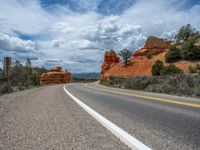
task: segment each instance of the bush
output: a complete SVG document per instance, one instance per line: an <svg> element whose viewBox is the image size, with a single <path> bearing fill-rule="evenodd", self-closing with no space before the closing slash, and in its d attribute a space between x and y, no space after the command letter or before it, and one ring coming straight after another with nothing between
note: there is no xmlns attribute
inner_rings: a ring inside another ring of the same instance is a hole
<svg viewBox="0 0 200 150"><path fill-rule="evenodd" d="M157 76L161 75L161 71L164 69L163 62L159 60L158 59L152 67L152 70L151 71L153 76Z"/></svg>
<svg viewBox="0 0 200 150"><path fill-rule="evenodd" d="M155 76L151 78L149 77L133 77L125 79L126 78L116 77L111 77L110 81L107 81L108 84L113 86L116 87L123 87L136 90L142 90L152 92L162 93L179 95L194 96L200 96L200 76L196 74L191 75L187 76L183 74L177 74L179 75L169 76Z"/></svg>
<svg viewBox="0 0 200 150"><path fill-rule="evenodd" d="M151 82L151 78L147 77L130 77L132 78L128 78L126 82L125 87L128 88L139 90L142 90L146 88Z"/></svg>
<svg viewBox="0 0 200 150"><path fill-rule="evenodd" d="M184 72L179 68L174 65L175 64L171 64L167 66L162 69L160 73L162 75L169 75L180 74Z"/></svg>
<svg viewBox="0 0 200 150"><path fill-rule="evenodd" d="M166 62L173 62L178 60L182 58L181 57L180 49L175 46L177 45L173 45L170 49L166 54L165 56Z"/></svg>
<svg viewBox="0 0 200 150"><path fill-rule="evenodd" d="M200 86L194 88L194 93L196 96L200 96Z"/></svg>
<svg viewBox="0 0 200 150"><path fill-rule="evenodd" d="M114 76L110 76L110 80L109 78L108 84L118 87L120 87L124 86L124 85L126 81L126 79L122 77Z"/></svg>
<svg viewBox="0 0 200 150"><path fill-rule="evenodd" d="M147 58L150 59L152 58L152 53L150 52L149 51L146 55Z"/></svg>

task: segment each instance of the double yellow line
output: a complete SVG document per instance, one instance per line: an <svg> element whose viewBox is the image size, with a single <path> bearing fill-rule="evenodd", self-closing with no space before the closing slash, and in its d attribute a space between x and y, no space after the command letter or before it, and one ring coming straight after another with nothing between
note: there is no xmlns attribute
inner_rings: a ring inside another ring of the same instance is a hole
<svg viewBox="0 0 200 150"><path fill-rule="evenodd" d="M150 99L156 101L158 101L170 103L180 105L187 106L191 107L200 108L200 104L196 104L184 102L177 101L175 100L171 100L160 98L148 96L135 94L126 93L117 91L115 91L107 89L98 88L87 85L89 84L84 84L85 86L91 89L93 89L106 92L117 94L129 96L141 98Z"/></svg>

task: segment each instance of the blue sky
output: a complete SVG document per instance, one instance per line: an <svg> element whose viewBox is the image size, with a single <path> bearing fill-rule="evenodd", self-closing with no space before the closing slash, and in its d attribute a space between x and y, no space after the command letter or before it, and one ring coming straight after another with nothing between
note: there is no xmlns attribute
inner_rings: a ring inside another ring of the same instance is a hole
<svg viewBox="0 0 200 150"><path fill-rule="evenodd" d="M200 31L200 0L155 0L151 1L147 0L30 0L26 1L22 0L0 0L0 60L5 56L11 56L15 62L18 58L23 64L28 57L31 59L34 66L44 66L50 68L57 65L61 65L65 69L75 72L99 72L105 50L113 49L118 51L124 48L135 50L142 47L147 37L151 35L165 38L172 39L177 31L181 26L189 23Z"/></svg>

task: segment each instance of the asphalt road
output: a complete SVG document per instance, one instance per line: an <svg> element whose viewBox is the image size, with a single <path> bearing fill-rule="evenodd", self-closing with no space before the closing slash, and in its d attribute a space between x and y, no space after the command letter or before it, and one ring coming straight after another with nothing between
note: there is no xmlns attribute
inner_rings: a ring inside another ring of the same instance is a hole
<svg viewBox="0 0 200 150"><path fill-rule="evenodd" d="M39 88L27 90L11 94L0 96L0 150L125 150L130 149L124 144L109 131L106 129L98 122L80 107L65 93L63 89L63 85L56 85L52 86L46 86ZM73 87L71 83L69 87Z"/></svg>
<svg viewBox="0 0 200 150"><path fill-rule="evenodd" d="M148 146L154 149L163 150L163 149L176 150L200 150L200 99L197 99L182 97L159 94L144 92L104 87L95 83L85 84L77 83L75 84L69 84L65 87L69 92L79 99L87 105L123 129Z"/></svg>

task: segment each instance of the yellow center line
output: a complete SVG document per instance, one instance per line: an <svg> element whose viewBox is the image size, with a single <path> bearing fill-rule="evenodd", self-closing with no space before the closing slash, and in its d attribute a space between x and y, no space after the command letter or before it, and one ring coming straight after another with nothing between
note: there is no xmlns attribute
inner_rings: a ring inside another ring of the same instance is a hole
<svg viewBox="0 0 200 150"><path fill-rule="evenodd" d="M177 101L175 100L171 100L160 98L148 96L135 94L126 93L117 91L113 91L108 89L102 89L93 87L88 85L89 84L84 84L85 86L91 89L93 89L107 92L117 94L130 96L135 97L149 99L157 101L168 102L166 103L171 103L179 105L187 106L191 107L200 108L200 104L195 104L184 102Z"/></svg>

